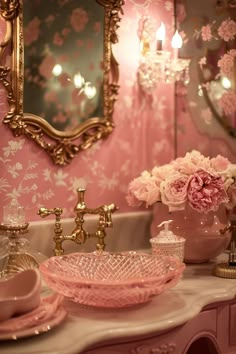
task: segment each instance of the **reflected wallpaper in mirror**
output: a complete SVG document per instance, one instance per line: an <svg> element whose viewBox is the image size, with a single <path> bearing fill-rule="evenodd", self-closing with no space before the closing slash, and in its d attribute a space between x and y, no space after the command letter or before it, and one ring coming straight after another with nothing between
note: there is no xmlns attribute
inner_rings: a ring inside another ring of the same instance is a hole
<svg viewBox="0 0 236 354"><path fill-rule="evenodd" d="M212 135L212 130L211 124L214 119L222 130L218 129L218 136L223 137L225 132L230 136L236 138L236 38L236 1L228 0L209 2L202 0L195 2L188 0L178 0L177 3L181 1L184 6L187 15L180 25L180 29L184 35L185 47L181 49L182 55L193 57L190 69L190 82L188 86L188 95L189 105L196 125L200 131ZM235 150L235 142L231 141L232 149Z"/></svg>
<svg viewBox="0 0 236 354"><path fill-rule="evenodd" d="M23 24L24 28L24 112L30 112L45 119L55 128L61 131L72 130L91 117L103 117L103 94L102 90L103 74L103 52L104 8L93 0L47 0L47 7L40 1L24 0Z"/></svg>
<svg viewBox="0 0 236 354"><path fill-rule="evenodd" d="M218 37L212 35L211 41L206 44L206 53L204 57L199 60L199 75L202 92L213 114L223 127L228 131L231 136L236 137L236 54L236 41L233 34L236 33L236 21L235 23L232 15L230 18L226 12L225 17L220 17L219 23L216 21L207 27L205 31L210 29L213 34L215 26L218 30L217 31ZM228 32L233 28L233 33ZM204 32L204 26L202 30Z"/></svg>

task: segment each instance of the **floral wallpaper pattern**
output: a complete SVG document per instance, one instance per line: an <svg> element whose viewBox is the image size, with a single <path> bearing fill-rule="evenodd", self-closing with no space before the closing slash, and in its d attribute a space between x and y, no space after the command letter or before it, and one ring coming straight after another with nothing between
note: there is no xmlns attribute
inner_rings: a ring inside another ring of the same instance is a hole
<svg viewBox="0 0 236 354"><path fill-rule="evenodd" d="M137 70L139 59L139 47L138 28L140 17L150 14L155 19L157 26L164 20L168 30L172 29L173 17L173 1L149 0L127 0L123 8L124 12L118 32L119 43L114 46L114 54L119 64L120 72L120 87L118 100L115 106L114 118L115 126L114 132L104 141L100 141L91 148L77 156L71 164L62 168L55 166L45 152L32 142L23 136L15 138L7 127L1 124L0 159L0 193L1 207L15 198L26 208L26 216L28 220L39 220L37 213L39 207L43 205L47 207L62 207L64 211L63 216L74 216L73 209L77 200L76 187L86 187L85 201L90 208L101 204L114 202L119 206L119 212L134 210L127 205L125 198L129 181L142 170L150 167L155 163L167 161L174 157L173 128L174 91L173 86L164 85L158 88L152 98L145 96L140 89L137 80ZM0 87L0 119L6 114L8 108L6 102L4 89Z"/></svg>
<svg viewBox="0 0 236 354"><path fill-rule="evenodd" d="M105 141L100 141L91 148L77 156L71 164L62 168L54 165L44 151L31 141L22 136L15 138L7 127L1 124L0 159L0 219L3 206L15 198L26 207L26 216L28 220L39 220L37 213L38 208L43 205L50 207L63 207L65 217L73 216L73 209L76 202L76 187L86 187L85 201L89 207L94 207L104 203L117 203L120 212L136 210L127 205L126 196L129 182L144 170L167 163L176 156L184 155L189 150L196 149L205 154L215 155L219 153L227 157L233 162L236 158L235 143L215 120L211 112L207 106L199 102L199 98L195 93L197 78L193 76L188 87L177 85L161 83L151 95L145 95L139 86L137 76L140 46L138 34L139 22L142 16L152 16L158 28L161 22L165 23L167 38L171 38L173 34L174 22L174 5L173 0L126 0L123 8L124 12L118 32L119 43L115 45L113 50L120 67L120 87L118 100L115 105L114 119L115 125L114 131ZM184 41L184 47L194 42L194 49L192 54L194 65L202 57L196 49L199 39L190 37L188 32L184 25L188 19L188 14L190 10L190 0L176 0L177 5L176 9L182 37ZM4 117L8 109L4 89L0 87L0 120ZM195 23L196 18L191 17L191 23ZM205 29L204 38L209 38ZM200 2L192 1L196 5Z"/></svg>
<svg viewBox="0 0 236 354"><path fill-rule="evenodd" d="M212 100L221 107L220 114L224 113L226 115L225 119L230 118L226 116L236 112L236 95L233 89L234 71L234 57L236 57L236 49L229 49L231 45L235 45L234 39L236 34L236 22L229 18L221 22L218 28L214 28L216 20L212 24L208 24L202 27L200 31L195 30L194 34L196 38L202 37L203 42L209 42L215 40L220 42L218 53L214 50L215 59L214 61L209 57L205 56L199 59L199 64L202 70L206 69L206 82L203 84L209 92L211 89L211 82L213 82L215 86L218 79L228 79L228 87L223 92L216 91L221 95L216 97L212 97ZM214 30L218 34L213 34Z"/></svg>

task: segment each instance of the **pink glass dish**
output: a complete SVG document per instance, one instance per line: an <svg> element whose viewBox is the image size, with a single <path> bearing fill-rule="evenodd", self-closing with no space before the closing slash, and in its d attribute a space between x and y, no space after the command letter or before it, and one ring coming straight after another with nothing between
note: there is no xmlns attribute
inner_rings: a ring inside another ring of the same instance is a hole
<svg viewBox="0 0 236 354"><path fill-rule="evenodd" d="M180 278L185 267L177 258L171 257L132 252L118 253L110 253L104 252L100 254L95 253L76 253L63 256L52 257L45 261L40 266L40 270L47 285L55 291L81 304L100 307L107 307L112 308L129 306L146 302L150 300L153 296L161 293L176 284Z"/></svg>
<svg viewBox="0 0 236 354"><path fill-rule="evenodd" d="M8 319L14 315L20 315L30 311L37 307L40 303L41 281L41 277L40 272L36 269L29 269L18 273L17 272L15 276L5 280L0 280L0 322Z"/></svg>

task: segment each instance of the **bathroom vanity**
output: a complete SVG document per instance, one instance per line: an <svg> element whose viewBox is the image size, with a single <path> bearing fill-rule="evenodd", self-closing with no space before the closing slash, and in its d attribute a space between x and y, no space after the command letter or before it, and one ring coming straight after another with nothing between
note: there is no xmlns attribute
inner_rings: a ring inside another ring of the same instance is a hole
<svg viewBox="0 0 236 354"><path fill-rule="evenodd" d="M211 274L216 262L212 262L196 265L187 265L182 278L176 286L155 297L148 303L116 310L95 308L79 305L64 299L64 305L68 312L67 316L61 323L44 333L16 340L0 341L0 354L119 354L123 353L140 354L236 354L236 279L217 278ZM152 216L151 212L139 212L113 215L114 228L109 230L106 237L107 250L112 251L135 250L150 250L149 229ZM47 257L52 255L54 220L31 222L28 237L30 241L32 251L39 252ZM77 248L70 242L65 246L67 252L86 251L94 250L94 239L91 242ZM74 220L66 220L63 224L65 233L70 231ZM96 227L96 220L92 217L88 223L88 228ZM228 255L224 254L215 261L220 262L227 259Z"/></svg>
<svg viewBox="0 0 236 354"><path fill-rule="evenodd" d="M195 354L199 353L210 354L236 354L236 280L219 278L212 275L213 262L207 264L195 265L187 265L182 279L175 287L156 297L148 303L141 305L117 310L99 309L78 305L69 301L64 302L69 314L62 323L48 332L15 341L0 341L0 354L77 354L81 353L88 354L118 354L122 353L139 354Z"/></svg>

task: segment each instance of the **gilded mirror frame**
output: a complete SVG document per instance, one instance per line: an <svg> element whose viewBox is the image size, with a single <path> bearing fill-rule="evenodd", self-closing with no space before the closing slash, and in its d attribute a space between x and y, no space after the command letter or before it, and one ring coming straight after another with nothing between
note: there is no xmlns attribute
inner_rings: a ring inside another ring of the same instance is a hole
<svg viewBox="0 0 236 354"><path fill-rule="evenodd" d="M55 129L44 119L36 115L29 113L24 113L23 108L24 68L24 47L23 24L23 0L1 0L0 5L0 14L2 19L6 21L7 30L4 38L0 45L0 81L7 93L7 99L9 106L9 110L2 122L11 129L14 136L24 135L31 139L48 153L52 160L57 165L68 165L78 153L92 146L92 144L101 139L105 138L112 132L114 127L113 116L114 104L118 96L118 89L119 71L118 64L112 52L112 45L118 42L117 30L121 19L119 14L123 14L122 7L124 4L124 0L94 0L100 5L104 7L104 27L103 60L104 64L103 75L103 117L93 117L84 122L74 130L63 132ZM4 66L4 54L10 45L12 60L11 68Z"/></svg>

